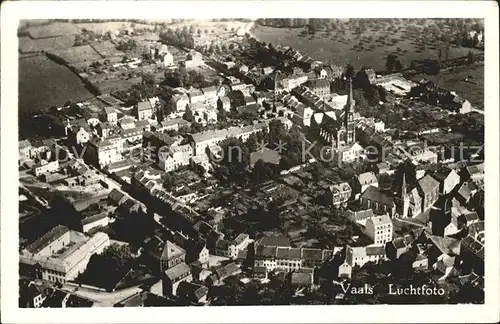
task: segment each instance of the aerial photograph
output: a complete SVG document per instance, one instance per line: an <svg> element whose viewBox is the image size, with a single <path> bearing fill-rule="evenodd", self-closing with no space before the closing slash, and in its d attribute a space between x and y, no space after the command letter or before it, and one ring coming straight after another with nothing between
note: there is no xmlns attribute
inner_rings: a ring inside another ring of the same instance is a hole
<svg viewBox="0 0 500 324"><path fill-rule="evenodd" d="M259 19L221 18L215 19L59 19L21 20L17 32L18 48L19 308L307 305L434 304L484 304L484 221L484 18L263 18Z"/></svg>

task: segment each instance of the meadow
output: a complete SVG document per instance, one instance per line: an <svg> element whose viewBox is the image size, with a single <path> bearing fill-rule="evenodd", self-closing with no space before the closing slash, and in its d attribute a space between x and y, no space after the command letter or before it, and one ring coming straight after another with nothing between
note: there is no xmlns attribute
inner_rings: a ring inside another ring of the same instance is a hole
<svg viewBox="0 0 500 324"><path fill-rule="evenodd" d="M305 28L280 28L263 26L256 24L251 33L261 41L278 45L289 46L317 60L328 62L341 66L345 66L349 63L358 69L364 66L370 67L377 71L385 70L386 56L392 53L397 55L404 66L409 66L412 60L429 59L438 59L438 49L443 47L441 41L431 33L422 31L424 27L433 28L429 26L418 26L414 24L404 23L382 24L373 24L367 29L359 33L348 25L334 30L317 31L313 34L308 34ZM448 59L466 56L470 49L468 48L449 45ZM475 53L480 53L479 50L471 49Z"/></svg>
<svg viewBox="0 0 500 324"><path fill-rule="evenodd" d="M18 105L20 114L25 113L34 113L42 109L63 105L67 101L78 102L94 97L85 87L81 80L71 71L66 67L53 62L44 55L27 57L20 57L19 62L19 100Z"/></svg>
<svg viewBox="0 0 500 324"><path fill-rule="evenodd" d="M484 108L484 63L478 63L473 65L457 67L441 72L437 75L430 76L426 75L416 75L414 78L415 82L425 77L433 82L441 87L454 91L465 99L469 100L473 107L483 110ZM466 77L472 82L465 82Z"/></svg>

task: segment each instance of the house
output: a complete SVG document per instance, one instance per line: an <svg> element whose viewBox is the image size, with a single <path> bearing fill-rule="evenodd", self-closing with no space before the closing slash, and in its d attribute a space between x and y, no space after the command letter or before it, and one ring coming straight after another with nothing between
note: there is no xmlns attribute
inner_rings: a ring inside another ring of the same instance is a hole
<svg viewBox="0 0 500 324"><path fill-rule="evenodd" d="M430 175L426 175L417 181L417 186L419 194L422 200L422 212L430 208L436 202L439 197L439 191L440 183Z"/></svg>
<svg viewBox="0 0 500 324"><path fill-rule="evenodd" d="M175 112L179 113L183 113L186 109L187 107L190 103L190 99L187 94L174 94L171 99L170 101L170 105L174 110Z"/></svg>
<svg viewBox="0 0 500 324"><path fill-rule="evenodd" d="M352 192L350 185L346 182L341 183L329 186L328 193L328 197L332 204L333 205L337 207L347 202L351 196Z"/></svg>
<svg viewBox="0 0 500 324"><path fill-rule="evenodd" d="M223 110L227 112L229 112L231 108L230 100L229 97L225 96L218 98L217 105L219 110Z"/></svg>
<svg viewBox="0 0 500 324"><path fill-rule="evenodd" d="M135 128L135 119L129 116L125 116L119 120L118 123L120 127L124 130Z"/></svg>
<svg viewBox="0 0 500 324"><path fill-rule="evenodd" d="M177 288L177 296L187 301L197 303L205 303L207 300L208 288L202 285L197 284L190 282L184 281L180 282Z"/></svg>
<svg viewBox="0 0 500 324"><path fill-rule="evenodd" d="M173 55L169 52L166 52L163 57L163 63L165 67L173 66L174 64L174 59Z"/></svg>
<svg viewBox="0 0 500 324"><path fill-rule="evenodd" d="M202 54L196 51L192 50L191 50L187 56L186 62L185 60L184 63L183 63L186 68L195 68L200 66L203 65L203 61Z"/></svg>
<svg viewBox="0 0 500 324"><path fill-rule="evenodd" d="M87 217L81 220L81 222L82 232L85 233L89 232L92 228L101 227L107 226L109 224L110 220L107 214L107 212L103 212L92 216Z"/></svg>
<svg viewBox="0 0 500 324"><path fill-rule="evenodd" d="M355 266L362 267L368 262L372 262L377 263L386 259L386 255L384 246L367 246L365 247L350 247L352 250L353 263Z"/></svg>
<svg viewBox="0 0 500 324"><path fill-rule="evenodd" d="M250 243L250 239L248 234L241 233L233 240L229 243L228 252L228 256L234 260L238 257L238 252L243 250L247 248L248 244Z"/></svg>
<svg viewBox="0 0 500 324"><path fill-rule="evenodd" d="M219 283L231 276L233 276L241 272L241 271L237 264L233 262L230 263L220 268L215 270L215 272L217 275L217 282Z"/></svg>
<svg viewBox="0 0 500 324"><path fill-rule="evenodd" d="M174 267L179 264L185 262L186 253L184 249L173 243L167 240L165 243L160 259L160 271L163 272L169 269Z"/></svg>
<svg viewBox="0 0 500 324"><path fill-rule="evenodd" d="M112 125L116 125L118 121L118 118L116 110L114 107L106 106L104 109L106 117L106 121L110 124Z"/></svg>
<svg viewBox="0 0 500 324"><path fill-rule="evenodd" d="M378 187L378 181L374 172L366 172L358 175L357 179L361 188L360 192L363 192L370 186Z"/></svg>
<svg viewBox="0 0 500 324"><path fill-rule="evenodd" d="M24 308L37 308L41 307L46 297L43 293L43 290L32 281L27 282L26 280L20 280L19 285L19 307Z"/></svg>
<svg viewBox="0 0 500 324"><path fill-rule="evenodd" d="M229 241L224 239L221 239L217 241L215 245L215 254L219 256L228 257L229 257Z"/></svg>
<svg viewBox="0 0 500 324"><path fill-rule="evenodd" d="M352 273L352 269L354 266L353 254L353 250L348 246L341 251L340 256L340 264L338 270L338 278L351 278Z"/></svg>
<svg viewBox="0 0 500 324"><path fill-rule="evenodd" d="M377 187L373 186L369 186L360 196L360 204L367 209L373 209L373 212L383 214L388 213L391 218L395 211L395 206L393 198L388 196L384 193Z"/></svg>
<svg viewBox="0 0 500 324"><path fill-rule="evenodd" d="M268 271L267 272L267 267L263 266L254 266L253 273L253 278L263 279L267 279Z"/></svg>
<svg viewBox="0 0 500 324"><path fill-rule="evenodd" d="M366 235L371 238L375 245L384 245L392 240L393 230L393 224L391 218L386 214L382 215L376 215L366 220L365 231Z"/></svg>
<svg viewBox="0 0 500 324"><path fill-rule="evenodd" d="M390 165L388 163L384 162L379 162L381 163L377 163L375 167L378 174L382 174L387 173L390 169Z"/></svg>
<svg viewBox="0 0 500 324"><path fill-rule="evenodd" d="M463 205L467 204L474 195L478 190L478 187L475 182L471 181L467 181L467 182L462 183L459 187L455 196L458 201Z"/></svg>
<svg viewBox="0 0 500 324"><path fill-rule="evenodd" d="M476 183L480 182L484 180L484 163L474 165L466 167L466 172L467 178L471 179L472 181Z"/></svg>
<svg viewBox="0 0 500 324"><path fill-rule="evenodd" d="M127 198L124 193L115 188L113 188L108 195L108 199L109 203L113 205L118 206L125 202L127 199Z"/></svg>
<svg viewBox="0 0 500 324"><path fill-rule="evenodd" d="M137 118L139 121L143 120L147 120L152 118L153 114L153 107L152 107L150 102L148 101L142 101L144 102L139 102L137 106Z"/></svg>
<svg viewBox="0 0 500 324"><path fill-rule="evenodd" d="M306 82L305 85L310 91L316 95L321 98L324 98L330 95L331 91L330 90L330 81L326 79L320 79L313 79Z"/></svg>
<svg viewBox="0 0 500 324"><path fill-rule="evenodd" d="M404 235L406 236L396 238L393 240L387 243L385 247L387 257L392 260L399 259L401 255L409 251L414 240L413 236L410 234Z"/></svg>
<svg viewBox="0 0 500 324"><path fill-rule="evenodd" d="M170 294L177 295L177 288L181 282L191 282L193 278L192 279L191 268L183 261L164 271L165 275L163 286L163 291L164 295Z"/></svg>
<svg viewBox="0 0 500 324"><path fill-rule="evenodd" d="M188 93L188 95L190 102L191 105L199 103L204 103L206 99L206 98L202 90L191 88Z"/></svg>
<svg viewBox="0 0 500 324"><path fill-rule="evenodd" d="M367 220L372 217L374 216L373 210L371 209L363 209L359 210L347 210L347 213L349 217L352 221L362 225L365 226Z"/></svg>
<svg viewBox="0 0 500 324"><path fill-rule="evenodd" d="M313 280L314 276L313 271L302 271L300 272L293 272L291 275L290 282L293 288L304 288L309 289L313 284Z"/></svg>
<svg viewBox="0 0 500 324"><path fill-rule="evenodd" d="M445 195L451 192L460 182L460 177L458 173L454 170L447 167L442 167L434 172L433 176L439 183L439 189L440 193Z"/></svg>
<svg viewBox="0 0 500 324"><path fill-rule="evenodd" d="M29 160L31 156L31 154L30 152L32 147L31 143L27 140L22 140L18 142L18 146L19 158L20 163L24 163L24 162Z"/></svg>
<svg viewBox="0 0 500 324"><path fill-rule="evenodd" d="M376 78L376 74L374 70L370 68L371 69L365 69L365 73L367 74L369 82L371 83L369 84L373 84L374 83Z"/></svg>
<svg viewBox="0 0 500 324"><path fill-rule="evenodd" d="M33 174L38 177L39 176L45 173L53 173L58 171L59 169L59 162L57 159L52 161L49 161L42 159L39 162L34 165L33 164L32 170Z"/></svg>

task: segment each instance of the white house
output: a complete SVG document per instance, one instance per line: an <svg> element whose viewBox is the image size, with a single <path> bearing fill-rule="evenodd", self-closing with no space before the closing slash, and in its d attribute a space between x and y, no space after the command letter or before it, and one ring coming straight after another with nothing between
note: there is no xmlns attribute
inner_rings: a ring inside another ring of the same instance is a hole
<svg viewBox="0 0 500 324"><path fill-rule="evenodd" d="M365 231L366 235L372 239L375 245L385 245L385 243L392 241L393 229L393 225L392 221L388 215L384 214L385 215L376 215L366 220Z"/></svg>

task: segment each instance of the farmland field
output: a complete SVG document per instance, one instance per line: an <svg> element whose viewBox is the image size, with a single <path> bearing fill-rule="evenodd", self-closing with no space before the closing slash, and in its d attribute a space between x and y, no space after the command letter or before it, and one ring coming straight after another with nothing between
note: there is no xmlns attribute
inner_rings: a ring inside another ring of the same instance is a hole
<svg viewBox="0 0 500 324"><path fill-rule="evenodd" d="M43 55L28 57L19 59L19 113L32 113L44 108L61 105L69 100L75 102L84 100L93 97L78 77L66 67L58 64L52 61Z"/></svg>
<svg viewBox="0 0 500 324"><path fill-rule="evenodd" d="M391 31L385 27L369 30L358 36L351 30L347 29L343 31L338 30L326 32L319 31L312 35L301 35L303 28L280 28L263 26L256 24L252 31L253 35L261 41L275 45L289 46L320 61L327 61L340 66L346 66L349 62L357 69L366 66L378 70L385 70L385 60L388 54L396 52L403 65L409 65L411 60L424 59L437 59L439 42L423 35L420 31L415 31L415 26L407 24L396 24ZM450 46L448 58L454 58L468 55L469 48ZM473 53L480 53L480 51L472 49ZM418 44L425 44L420 50Z"/></svg>
<svg viewBox="0 0 500 324"><path fill-rule="evenodd" d="M484 109L484 64L480 63L481 64L475 64L471 66L463 66L450 69L442 72L437 75L430 76L424 75L418 75L413 78L416 82L424 77L431 80L441 87L454 91L465 99L469 101L473 107L480 109ZM464 78L468 78L475 83L466 82Z"/></svg>

